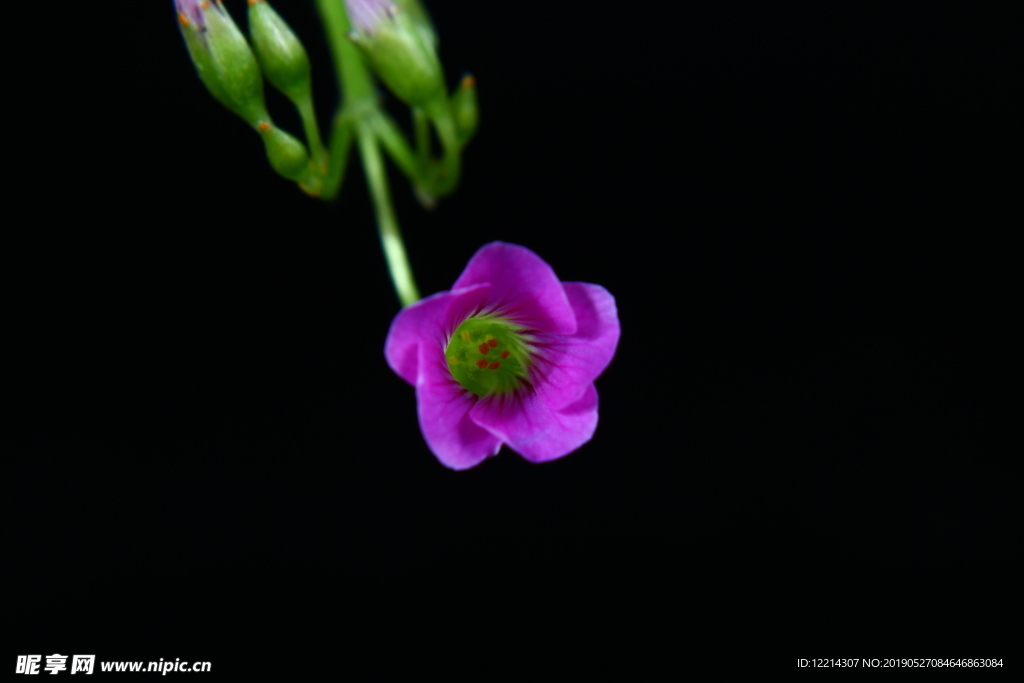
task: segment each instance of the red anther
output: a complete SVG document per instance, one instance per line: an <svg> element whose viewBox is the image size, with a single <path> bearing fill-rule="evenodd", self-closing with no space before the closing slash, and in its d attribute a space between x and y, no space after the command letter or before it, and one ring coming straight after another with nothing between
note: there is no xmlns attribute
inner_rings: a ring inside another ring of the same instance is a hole
<svg viewBox="0 0 1024 683"><path fill-rule="evenodd" d="M476 364L479 368L484 369L488 364L486 360L484 359L479 359L476 363Z"/></svg>
<svg viewBox="0 0 1024 683"><path fill-rule="evenodd" d="M498 346L498 342L497 340L492 338L492 339L487 340L487 344L492 348L496 348Z"/></svg>
<svg viewBox="0 0 1024 683"><path fill-rule="evenodd" d="M492 370L496 369L500 366L500 362L493 362L487 367Z"/></svg>
<svg viewBox="0 0 1024 683"><path fill-rule="evenodd" d="M501 357L502 359L506 359L509 355L511 353L507 350L506 350L502 352Z"/></svg>
<svg viewBox="0 0 1024 683"><path fill-rule="evenodd" d="M485 355L489 352L490 348L487 343L482 343L478 348L479 352L484 355Z"/></svg>

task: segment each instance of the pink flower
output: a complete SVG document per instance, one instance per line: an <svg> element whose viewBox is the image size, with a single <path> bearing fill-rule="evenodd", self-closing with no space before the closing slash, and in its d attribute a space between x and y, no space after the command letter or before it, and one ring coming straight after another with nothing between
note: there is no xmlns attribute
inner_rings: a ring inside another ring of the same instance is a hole
<svg viewBox="0 0 1024 683"><path fill-rule="evenodd" d="M565 456L587 442L596 430L598 401L594 382L612 359L621 333L613 296L599 285L559 281L550 266L527 248L495 241L477 251L450 291L438 293L404 308L393 321L384 349L390 368L416 388L420 427L431 450L443 464L453 469L467 469L498 453L503 443L531 462L544 462Z"/></svg>

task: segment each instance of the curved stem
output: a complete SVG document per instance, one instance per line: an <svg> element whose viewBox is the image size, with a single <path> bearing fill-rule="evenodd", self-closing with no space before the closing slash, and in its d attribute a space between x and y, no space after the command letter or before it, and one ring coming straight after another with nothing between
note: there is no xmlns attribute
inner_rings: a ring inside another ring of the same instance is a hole
<svg viewBox="0 0 1024 683"><path fill-rule="evenodd" d="M299 113L304 129L306 140L315 166L320 174L326 173L326 152L323 146L311 97L294 103Z"/></svg>
<svg viewBox="0 0 1024 683"><path fill-rule="evenodd" d="M413 115L417 158L421 174L425 175L429 164L430 154L430 142L429 119L421 107L413 107Z"/></svg>
<svg viewBox="0 0 1024 683"><path fill-rule="evenodd" d="M392 160L413 183L419 182L419 173L415 154L397 125L385 112L378 110L373 116L368 118L372 125L377 137Z"/></svg>
<svg viewBox="0 0 1024 683"><path fill-rule="evenodd" d="M381 118L372 79L357 48L348 38L350 25L342 0L317 0L317 6L325 25L340 89L343 94L342 105L335 117L330 145L330 168L325 181L325 195L334 196L340 187L353 133L356 138L375 210L377 224L385 256L394 286L403 306L410 305L420 298L412 273L390 196L383 156L378 145L377 135L397 134L397 129L387 129L388 120ZM408 157L405 166L410 166L411 150L405 151L397 139L390 139L389 150L399 158Z"/></svg>
<svg viewBox="0 0 1024 683"><path fill-rule="evenodd" d="M370 124L364 121L358 124L356 133L365 173L373 201L381 240L391 277L398 296L403 306L407 306L420 299L408 260L390 196L382 154Z"/></svg>
<svg viewBox="0 0 1024 683"><path fill-rule="evenodd" d="M447 194L453 191L459 183L461 172L461 146L456 129L454 120L448 106L437 106L429 114L443 149L439 170L441 175L439 188L440 194Z"/></svg>
<svg viewBox="0 0 1024 683"><path fill-rule="evenodd" d="M339 114L335 116L333 124L328 155L328 168L323 180L322 197L331 201L337 194L343 182L346 168L353 141L353 126L351 120Z"/></svg>

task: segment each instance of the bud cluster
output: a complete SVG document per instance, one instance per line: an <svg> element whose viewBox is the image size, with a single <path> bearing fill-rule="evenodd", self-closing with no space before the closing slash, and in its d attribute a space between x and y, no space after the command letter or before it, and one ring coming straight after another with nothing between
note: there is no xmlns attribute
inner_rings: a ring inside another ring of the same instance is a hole
<svg viewBox="0 0 1024 683"><path fill-rule="evenodd" d="M245 121L262 136L270 165L282 176L298 181L304 180L309 173L309 156L304 145L293 136L275 126L266 108L262 80L264 75L276 87L293 99L309 96L309 67L304 48L280 17L263 0L250 0L250 29L253 41L252 48L219 0L175 0L179 25L191 58L201 80L214 98Z"/></svg>
<svg viewBox="0 0 1024 683"><path fill-rule="evenodd" d="M417 129L415 154L394 125L379 123L386 116L378 110L370 78L343 79L344 97L328 147L321 142L312 100L310 65L306 50L290 27L265 0L248 0L248 37L244 36L220 0L173 0L181 32L199 77L212 95L262 136L270 164L279 174L295 181L309 194L331 196L340 184L349 145L358 120L375 120L374 128L385 146L412 181L423 204L431 206L435 198L451 192L459 181L461 149L475 133L478 118L475 80L467 75L449 98L437 52L438 38L425 9L418 0L317 0L331 40L341 76L353 70L373 73L396 97L413 108ZM285 95L299 111L305 133L306 145L275 125L266 107L263 79ZM428 125L434 125L444 156L433 158Z"/></svg>

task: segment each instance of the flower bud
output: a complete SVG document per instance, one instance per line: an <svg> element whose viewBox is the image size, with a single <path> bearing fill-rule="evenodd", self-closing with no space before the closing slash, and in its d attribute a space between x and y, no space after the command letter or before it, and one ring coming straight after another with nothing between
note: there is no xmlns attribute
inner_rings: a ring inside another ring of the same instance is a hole
<svg viewBox="0 0 1024 683"><path fill-rule="evenodd" d="M179 23L187 48L201 80L213 96L230 110L254 126L267 117L263 96L261 72L255 58L244 37L218 0L175 0Z"/></svg>
<svg viewBox="0 0 1024 683"><path fill-rule="evenodd" d="M297 181L304 179L307 174L309 166L309 157L303 144L294 137L273 125L266 122L261 122L258 128L264 143L268 159L273 169L282 176Z"/></svg>
<svg viewBox="0 0 1024 683"><path fill-rule="evenodd" d="M475 80L472 75L467 74L462 79L458 88L452 96L450 104L460 143L465 144L471 139L475 132L478 124L478 110Z"/></svg>
<svg viewBox="0 0 1024 683"><path fill-rule="evenodd" d="M407 12L417 30L420 32L424 39L434 47L435 51L438 47L438 37L428 13L421 3L417 0L394 0L400 9Z"/></svg>
<svg viewBox="0 0 1024 683"><path fill-rule="evenodd" d="M249 6L248 15L249 29L254 51L264 74L269 82L293 101L305 99L310 95L310 64L304 47L292 30L270 5L263 0L248 0Z"/></svg>
<svg viewBox="0 0 1024 683"><path fill-rule="evenodd" d="M362 50L374 72L396 96L411 106L425 107L435 103L444 97L443 74L434 46L429 37L431 33L418 26L412 12L403 9L402 5L392 0L344 0L353 31L349 36Z"/></svg>

